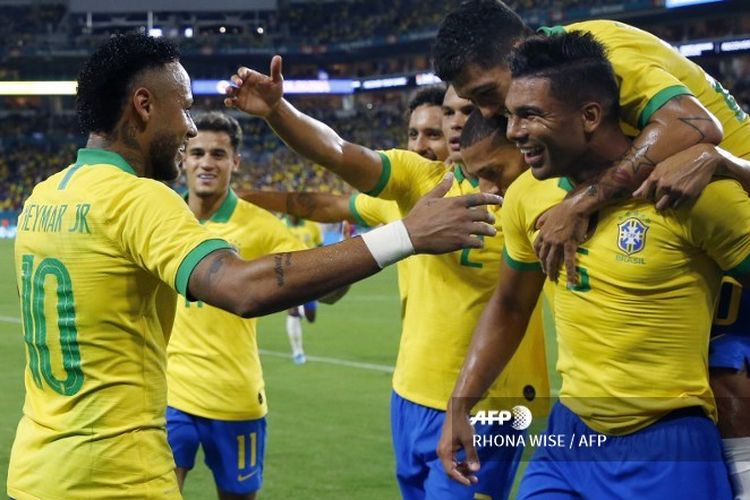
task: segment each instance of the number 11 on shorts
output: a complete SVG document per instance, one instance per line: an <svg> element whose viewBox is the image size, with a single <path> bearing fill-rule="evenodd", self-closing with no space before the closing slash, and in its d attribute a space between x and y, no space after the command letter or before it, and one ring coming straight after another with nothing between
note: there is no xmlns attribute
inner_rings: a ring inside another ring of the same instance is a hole
<svg viewBox="0 0 750 500"><path fill-rule="evenodd" d="M250 445L250 467L254 467L256 465L257 455L257 432L253 432L248 435L237 435L238 449L238 470L243 470L246 466L246 438L249 437Z"/></svg>

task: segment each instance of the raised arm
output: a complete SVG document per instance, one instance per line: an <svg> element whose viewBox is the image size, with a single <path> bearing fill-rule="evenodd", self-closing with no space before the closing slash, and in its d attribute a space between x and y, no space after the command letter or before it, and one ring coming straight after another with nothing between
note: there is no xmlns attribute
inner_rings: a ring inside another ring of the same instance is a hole
<svg viewBox="0 0 750 500"><path fill-rule="evenodd" d="M500 198L494 195L480 194L443 198L453 181L450 173L436 188L422 198L403 221L389 224L364 235L332 245L304 251L271 255L251 261L245 261L229 250L220 250L208 255L196 266L189 279L189 293L194 298L245 317L264 315L308 301L376 273L381 267L414 253L444 253L467 247L476 248L483 246L480 235L493 236L497 231L490 225L495 219L480 205L499 204Z"/></svg>
<svg viewBox="0 0 750 500"><path fill-rule="evenodd" d="M590 216L603 207L631 197L632 193L649 177L658 163L697 144L718 145L723 137L721 126L712 114L693 96L681 95L670 100L652 115L648 123L634 141L619 163L606 171L593 183L581 186L561 203L544 214L537 223L540 232L535 244L535 249L546 272L553 281L557 280L561 263L565 260L568 283L574 284L576 279L575 266L575 252L578 245L584 240ZM709 181L714 172L710 169L690 178L690 182L679 184L665 179L661 197L655 200L659 209L674 206L700 193ZM700 160L692 159L684 168L692 171Z"/></svg>
<svg viewBox="0 0 750 500"><path fill-rule="evenodd" d="M252 191L238 192L238 196L243 199L267 210L289 214L313 221L324 223L347 221L357 222L350 209L348 196L309 192Z"/></svg>
<svg viewBox="0 0 750 500"><path fill-rule="evenodd" d="M473 431L468 419L471 409L483 396L513 356L522 339L544 284L545 276L541 271L520 271L512 268L502 261L500 272L500 282L477 323L468 352L448 406L437 451L445 470L453 479L466 485L476 482L476 473L480 466L473 442ZM463 448L466 453L467 462L457 462L456 453Z"/></svg>
<svg viewBox="0 0 750 500"><path fill-rule="evenodd" d="M283 98L282 58L274 55L270 65L270 77L245 67L240 67L232 78L234 85L227 89L226 105L263 118L286 144L299 154L325 167L338 175L355 188L366 193L377 186L382 168L380 156L373 150L344 140L329 126L301 112Z"/></svg>

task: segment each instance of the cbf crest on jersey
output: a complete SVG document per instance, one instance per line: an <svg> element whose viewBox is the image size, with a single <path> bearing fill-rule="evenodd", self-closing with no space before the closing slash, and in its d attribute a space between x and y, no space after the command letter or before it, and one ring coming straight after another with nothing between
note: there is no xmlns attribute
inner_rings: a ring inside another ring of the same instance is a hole
<svg viewBox="0 0 750 500"><path fill-rule="evenodd" d="M618 248L625 252L628 256L639 252L645 247L646 239L646 234L648 230L648 226L637 217L629 217L618 225L619 230L618 235Z"/></svg>

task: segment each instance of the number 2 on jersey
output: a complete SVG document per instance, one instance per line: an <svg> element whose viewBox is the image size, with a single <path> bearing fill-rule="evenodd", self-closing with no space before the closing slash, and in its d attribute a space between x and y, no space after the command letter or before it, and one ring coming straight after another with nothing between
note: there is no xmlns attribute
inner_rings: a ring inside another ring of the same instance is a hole
<svg viewBox="0 0 750 500"><path fill-rule="evenodd" d="M21 296L24 332L24 339L27 346L29 358L29 367L33 379L38 388L42 388L42 377L50 388L61 395L70 396L76 394L81 388L84 378L81 368L81 359L77 336L75 305L73 297L72 283L69 272L63 263L57 259L48 257L41 261L35 272L33 268L34 256L25 254L22 258L22 291ZM57 315L57 322L62 363L66 376L64 380L57 379L53 372L50 352L47 341L47 319L45 315L45 302L47 298L45 292L46 278L51 275L56 279Z"/></svg>

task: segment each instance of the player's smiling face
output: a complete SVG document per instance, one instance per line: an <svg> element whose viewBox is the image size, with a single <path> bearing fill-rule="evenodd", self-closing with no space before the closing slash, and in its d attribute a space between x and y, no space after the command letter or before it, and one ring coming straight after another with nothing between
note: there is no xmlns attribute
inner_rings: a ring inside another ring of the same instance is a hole
<svg viewBox="0 0 750 500"><path fill-rule="evenodd" d="M197 135L188 142L186 156L184 162L184 167L190 192L202 197L222 195L229 189L232 173L238 170L240 162L240 156L235 152L228 134L223 131L199 131Z"/></svg>
<svg viewBox="0 0 750 500"><path fill-rule="evenodd" d="M172 180L176 178L179 172L179 164L183 157L183 150L186 142L197 133L189 111L193 101L189 76L180 63L173 62L166 65L166 71L161 73L156 85L155 114L159 118L154 120L154 125L151 139L148 146L148 156L153 177L158 180Z"/></svg>
<svg viewBox="0 0 750 500"><path fill-rule="evenodd" d="M434 161L436 160L443 161L447 158L449 153L447 141L442 130L442 115L440 107L432 104L423 104L414 109L411 113L409 118L408 133L408 142L407 149L417 153L424 157Z"/></svg>
<svg viewBox="0 0 750 500"><path fill-rule="evenodd" d="M450 163L461 162L460 141L461 132L469 116L474 108L473 104L469 101L458 96L452 86L448 86L442 105L442 129L448 143L449 149L449 155L446 161Z"/></svg>
<svg viewBox="0 0 750 500"><path fill-rule="evenodd" d="M530 76L512 80L506 100L508 119L507 137L519 148L525 161L532 169L533 174L537 179L573 175L576 164L586 151L587 138L582 125L580 110L554 97L551 93L549 79Z"/></svg>

